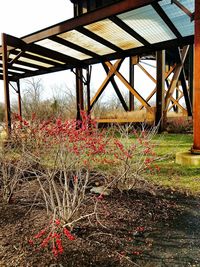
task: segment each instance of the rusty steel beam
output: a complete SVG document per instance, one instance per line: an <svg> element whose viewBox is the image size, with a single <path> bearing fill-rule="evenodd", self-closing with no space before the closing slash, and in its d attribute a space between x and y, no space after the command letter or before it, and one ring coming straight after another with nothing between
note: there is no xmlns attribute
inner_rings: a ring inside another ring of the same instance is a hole
<svg viewBox="0 0 200 267"><path fill-rule="evenodd" d="M190 12L190 10L188 9L182 4L178 1L176 0L171 0L172 2L173 3L181 9L184 13L188 15L191 19L192 21L194 18L194 13Z"/></svg>
<svg viewBox="0 0 200 267"><path fill-rule="evenodd" d="M167 112L170 103L170 99L172 96L176 87L177 83L179 79L180 74L183 68L183 65L185 61L189 48L188 44L187 46L184 46L183 50L181 56L180 54L181 63L178 63L175 68L173 77L171 81L170 86L165 97L165 109Z"/></svg>
<svg viewBox="0 0 200 267"><path fill-rule="evenodd" d="M185 101L188 114L188 116L192 116L192 107L189 95L188 88L186 80L185 72L183 68L180 75L180 79L182 87L184 97Z"/></svg>
<svg viewBox="0 0 200 267"><path fill-rule="evenodd" d="M112 77L110 78L110 82L111 82L114 89L123 107L125 111L128 111L128 107L122 95L116 82L115 81L114 77ZM102 63L103 66L108 76L109 70L109 69L105 63Z"/></svg>
<svg viewBox="0 0 200 267"><path fill-rule="evenodd" d="M192 107L193 107L193 97L194 81L194 46L192 45L190 45L189 54L189 79L188 77L189 91L190 99Z"/></svg>
<svg viewBox="0 0 200 267"><path fill-rule="evenodd" d="M148 71L140 64L137 64L140 69L151 79L154 83L156 83L156 79L154 79L152 75L150 75Z"/></svg>
<svg viewBox="0 0 200 267"><path fill-rule="evenodd" d="M192 152L195 153L199 153L200 155L200 63L199 65L200 59L200 2L199 0L195 0L195 39L194 58L194 115L193 120L194 124L193 127L194 135Z"/></svg>
<svg viewBox="0 0 200 267"><path fill-rule="evenodd" d="M123 77L121 73L115 70L113 66L110 62L106 62L106 64L110 69L111 70L115 71L115 74L119 79L127 88L137 99L141 104L143 104L146 109L149 110L150 106L149 103L147 103L145 99L133 88L127 80Z"/></svg>
<svg viewBox="0 0 200 267"><path fill-rule="evenodd" d="M141 7L145 6L154 2L157 2L157 0L142 0L144 1L138 0L131 1L129 0L125 0L118 2L108 6L83 14L82 15L57 24L32 34L23 37L23 40L27 43L32 43L52 36L60 34L64 32L72 30L80 26L84 26L92 23L109 17L113 15L115 15L131 10ZM1 49L0 52L1 54Z"/></svg>
<svg viewBox="0 0 200 267"><path fill-rule="evenodd" d="M137 56L135 57L130 57L129 64L129 76L130 84L134 89L135 79L135 63L139 61ZM132 111L135 109L134 100L134 96L129 90L129 110Z"/></svg>
<svg viewBox="0 0 200 267"><path fill-rule="evenodd" d="M77 120L81 120L81 113L80 113L83 109L84 111L84 104L83 87L83 83L82 79L83 75L83 72L81 68L76 68L76 96L77 112Z"/></svg>
<svg viewBox="0 0 200 267"><path fill-rule="evenodd" d="M8 138L9 138L11 131L11 114L10 101L9 86L8 69L8 61L7 52L8 54L7 47L7 35L4 33L2 33L2 47L3 51L2 55L3 71L4 89L4 94L5 112L5 125Z"/></svg>
<svg viewBox="0 0 200 267"><path fill-rule="evenodd" d="M86 77L87 85L86 83L87 87L87 114L89 117L91 109L90 104L90 97L91 99L90 93L91 89L90 91L91 87L90 89L91 74L92 68L91 66L88 66L86 70Z"/></svg>
<svg viewBox="0 0 200 267"><path fill-rule="evenodd" d="M16 83L17 84L17 88L18 100L18 115L22 117L22 112L21 99L21 95L20 82L18 79Z"/></svg>
<svg viewBox="0 0 200 267"><path fill-rule="evenodd" d="M107 65L109 69L109 72L98 90L92 99L90 103L91 110L92 108L99 98L110 81L110 79L114 76L116 72L119 68L121 65L123 61L123 59L120 59L116 61L114 65L113 65L110 63L113 68L111 70L111 67Z"/></svg>
<svg viewBox="0 0 200 267"><path fill-rule="evenodd" d="M160 125L158 130L160 133L163 129L163 120L164 102L165 84L165 51L163 50L160 51L157 51L156 56L157 67L156 72L156 86L157 90L156 97L156 114L155 121L156 125Z"/></svg>

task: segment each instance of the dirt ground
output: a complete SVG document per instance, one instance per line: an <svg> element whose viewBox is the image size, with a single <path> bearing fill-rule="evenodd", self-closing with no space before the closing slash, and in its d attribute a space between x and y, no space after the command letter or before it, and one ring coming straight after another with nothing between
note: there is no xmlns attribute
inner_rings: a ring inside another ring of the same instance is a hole
<svg viewBox="0 0 200 267"><path fill-rule="evenodd" d="M44 208L39 205L37 205L30 210L31 199L35 194L26 196L24 192L15 196L12 204L8 205L0 204L0 267L41 267L45 266L74 267L85 267L89 266L102 267L126 267L130 266L153 267L157 267L168 266L172 267L181 266L200 266L200 199L191 197L168 190L167 191L161 190L156 196L147 192L139 191L133 191L126 193L114 192L100 201L98 211L100 224L95 222L95 219L85 220L72 231L76 238L72 241L64 239L64 253L57 258L54 257L49 249L36 251L28 242L30 238L44 228L46 220L46 212Z"/></svg>

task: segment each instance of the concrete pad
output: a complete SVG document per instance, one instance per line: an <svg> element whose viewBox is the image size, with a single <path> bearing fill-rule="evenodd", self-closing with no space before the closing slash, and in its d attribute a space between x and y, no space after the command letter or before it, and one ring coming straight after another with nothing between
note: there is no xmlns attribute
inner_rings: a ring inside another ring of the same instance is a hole
<svg viewBox="0 0 200 267"><path fill-rule="evenodd" d="M195 166L200 167L200 155L196 155L191 153L191 152L187 151L189 152L178 152L176 155L176 163L178 164L190 166Z"/></svg>

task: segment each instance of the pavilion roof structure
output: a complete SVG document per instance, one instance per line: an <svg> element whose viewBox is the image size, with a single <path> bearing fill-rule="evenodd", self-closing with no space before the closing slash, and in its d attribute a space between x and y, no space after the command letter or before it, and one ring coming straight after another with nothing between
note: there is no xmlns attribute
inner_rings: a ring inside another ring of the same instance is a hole
<svg viewBox="0 0 200 267"><path fill-rule="evenodd" d="M8 54L8 75L9 81L18 81L19 79L78 67L84 68L88 65L133 55L139 55L145 53L150 53L157 50L166 49L180 45L192 44L194 41L194 0L133 0L124 0L114 4L86 13L82 15L65 21L31 34L20 38L8 35L6 35L6 42ZM0 79L3 79L3 66L2 59L3 47L0 47Z"/></svg>

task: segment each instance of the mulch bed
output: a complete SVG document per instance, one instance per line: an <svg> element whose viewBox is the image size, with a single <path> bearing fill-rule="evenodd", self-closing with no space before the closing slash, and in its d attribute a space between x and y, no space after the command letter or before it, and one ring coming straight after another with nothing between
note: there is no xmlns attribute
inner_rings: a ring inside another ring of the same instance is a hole
<svg viewBox="0 0 200 267"><path fill-rule="evenodd" d="M154 241L150 234L156 230L159 223L168 226L181 212L181 208L178 200L186 196L179 195L175 196L174 192L168 191L159 192L158 195L153 195L148 192L142 191L130 191L128 194L115 191L109 196L104 197L99 203L98 211L99 223L93 217L90 221L86 220L81 222L72 232L77 238L73 241L64 239L64 253L57 258L53 256L50 249L35 251L28 241L31 237L45 227L46 219L46 212L44 208L40 206L34 206L29 212L31 200L34 196L34 192L25 197L24 193L18 193L13 200L13 203L8 205L0 203L0 267L7 267L52 266L69 267L84 267L91 266L112 267L145 266L161 266L159 265L149 265L145 261L143 265L139 265L138 260L151 252L154 246Z"/></svg>

